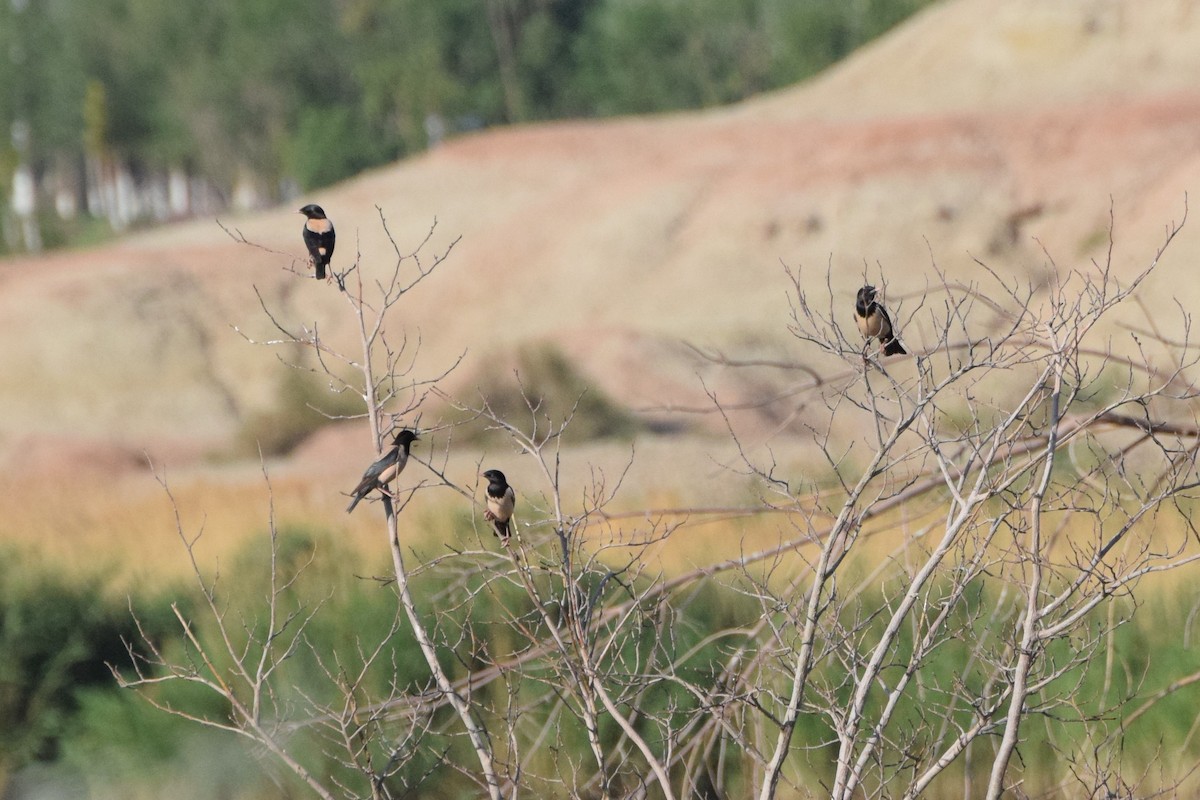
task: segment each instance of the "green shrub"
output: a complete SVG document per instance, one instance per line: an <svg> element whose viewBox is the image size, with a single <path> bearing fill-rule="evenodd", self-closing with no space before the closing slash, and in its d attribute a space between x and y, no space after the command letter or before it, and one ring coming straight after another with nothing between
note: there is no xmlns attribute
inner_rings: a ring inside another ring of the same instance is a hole
<svg viewBox="0 0 1200 800"><path fill-rule="evenodd" d="M236 437L236 450L241 455L254 455L261 451L264 456L286 455L313 433L336 418L362 414L364 409L363 401L355 394L330 392L327 380L314 373L301 369L285 369L277 387L275 405L269 409L254 412L245 419Z"/></svg>
<svg viewBox="0 0 1200 800"><path fill-rule="evenodd" d="M124 642L138 643L138 635L124 598L106 597L101 575L71 582L55 574L18 569L21 560L10 550L0 560L0 774L33 762L56 759L62 739L69 734L78 706L78 693L96 686L113 687L113 679L107 665L129 660ZM151 607L143 620L147 634L157 637L167 624L170 604L162 599L145 603Z"/></svg>
<svg viewBox="0 0 1200 800"><path fill-rule="evenodd" d="M539 431L547 431L547 421L556 428L571 418L563 439L573 442L608 438L629 439L642 427L633 414L587 380L561 350L549 343L525 346L517 352L515 371L504 372L497 368L489 368L479 378L476 389L494 414L524 430L530 430L535 420ZM472 432L480 436L480 427L473 427Z"/></svg>

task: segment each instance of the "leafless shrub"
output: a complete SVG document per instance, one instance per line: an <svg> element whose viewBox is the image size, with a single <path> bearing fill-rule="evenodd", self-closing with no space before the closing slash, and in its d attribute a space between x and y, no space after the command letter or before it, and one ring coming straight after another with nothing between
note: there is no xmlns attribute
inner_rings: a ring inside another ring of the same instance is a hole
<svg viewBox="0 0 1200 800"><path fill-rule="evenodd" d="M820 460L801 483L729 429L742 460L732 468L755 477L761 501L745 508L619 509L623 475L595 470L586 486L564 485L564 435L573 415L552 414L514 377L522 403L498 409L487 395L455 400L413 371L417 355L397 332L396 309L443 261L396 250L396 267L368 280L357 263L336 277L358 326L360 352L343 351L307 328L293 330L264 307L281 334L272 344L308 347L335 390L359 394L376 448L396 420L412 421L431 394L505 437L539 483L521 487L514 536L504 547L480 524L476 548L455 549L410 568L397 534L397 517L417 488L457 491L478 519L477 488L450 478L447 456L415 456L427 473L382 500L397 614L388 635L351 653L314 652L337 702L287 691L278 684L283 663L308 642L304 631L320 607L281 607L282 589L302 576L271 568L272 587L253 621L230 612L194 557L194 539L179 529L206 600L202 612L220 635L213 642L194 635L195 621L178 615L190 647L184 659L154 648L118 678L154 701L157 683L195 682L224 700L229 713L217 720L174 707L166 710L249 739L324 797L397 796L393 778L421 747L452 728L469 743L469 757L448 746L436 758L492 797L883 797L1023 795L1033 754L1020 746L1036 730L1062 765L1062 790L1099 798L1171 791L1184 776L1129 772L1120 759L1120 732L1155 703L1198 678L1184 673L1164 692L1111 691L1113 635L1137 613L1142 579L1193 563L1200 555L1189 509L1197 487L1194 358L1189 341L1169 341L1152 320L1121 349L1101 334L1115 309L1130 305L1182 222L1143 271L1122 284L1108 261L1056 274L1048 288L1016 285L980 263L980 283L964 286L945 279L895 315L914 355L884 360L846 324L851 302L793 272L795 361L796 386L764 402L796 404ZM697 558L701 567L671 575L654 572L646 555L709 515L779 519L778 544ZM384 694L367 696L364 671L387 664L388 642L407 625L429 671L422 682L396 674ZM299 730L319 730L325 753L362 779L355 785L333 783L289 747L289 736ZM764 366L713 352L713 362L731 370ZM438 577L431 595L414 593L413 575ZM714 394L710 412L730 419Z"/></svg>

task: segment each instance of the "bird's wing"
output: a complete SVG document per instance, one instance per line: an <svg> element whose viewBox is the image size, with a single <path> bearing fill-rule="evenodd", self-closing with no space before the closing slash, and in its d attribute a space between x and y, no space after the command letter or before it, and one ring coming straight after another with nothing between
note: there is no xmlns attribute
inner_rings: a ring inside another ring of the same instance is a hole
<svg viewBox="0 0 1200 800"><path fill-rule="evenodd" d="M316 246L327 263L333 254L335 243L335 237L333 231L316 235Z"/></svg>
<svg viewBox="0 0 1200 800"><path fill-rule="evenodd" d="M890 338L894 331L893 326L887 311L880 303L875 306L881 322L879 331L879 335L883 338Z"/></svg>
<svg viewBox="0 0 1200 800"><path fill-rule="evenodd" d="M395 452L390 452L372 464L364 473L361 480L352 493L356 494L369 491L377 485L381 481L383 473L390 467L393 466L396 456Z"/></svg>
<svg viewBox="0 0 1200 800"><path fill-rule="evenodd" d="M322 246L322 236L313 233L306 228L303 232L303 240L311 258L316 262L327 261L328 258L325 251L330 249Z"/></svg>

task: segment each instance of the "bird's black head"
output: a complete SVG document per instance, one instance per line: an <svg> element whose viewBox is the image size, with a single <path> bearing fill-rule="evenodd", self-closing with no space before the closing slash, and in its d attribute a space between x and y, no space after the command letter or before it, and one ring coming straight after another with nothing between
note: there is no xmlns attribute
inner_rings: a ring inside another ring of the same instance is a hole
<svg viewBox="0 0 1200 800"><path fill-rule="evenodd" d="M864 315L875 301L875 287L867 283L863 288L858 290L858 299L854 304L854 308L858 308L858 313Z"/></svg>
<svg viewBox="0 0 1200 800"><path fill-rule="evenodd" d="M494 469L490 469L480 474L482 478L486 478L490 484L494 484L503 486L507 483L505 475L499 470Z"/></svg>
<svg viewBox="0 0 1200 800"><path fill-rule="evenodd" d="M419 439L418 435L411 429L403 429L395 436L395 444L398 446L406 446L411 445L412 442Z"/></svg>
<svg viewBox="0 0 1200 800"><path fill-rule="evenodd" d="M299 209L299 212L311 219L322 219L326 218L326 214L320 206L315 204L309 204Z"/></svg>

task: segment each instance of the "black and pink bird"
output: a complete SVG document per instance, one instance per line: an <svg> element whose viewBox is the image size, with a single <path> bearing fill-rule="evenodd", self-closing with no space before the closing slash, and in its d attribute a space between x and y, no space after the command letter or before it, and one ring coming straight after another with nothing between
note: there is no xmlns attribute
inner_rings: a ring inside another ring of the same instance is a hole
<svg viewBox="0 0 1200 800"><path fill-rule="evenodd" d="M324 279L335 247L335 235L334 226L320 206L315 204L309 204L298 210L307 217L302 231L303 239L315 267L315 277L319 280Z"/></svg>
<svg viewBox="0 0 1200 800"><path fill-rule="evenodd" d="M415 432L409 429L404 429L397 434L392 448L381 458L372 464L364 473L361 480L352 492L353 500L347 508L347 513L352 512L360 500L377 488L386 492L386 486L394 480L404 469L410 454L412 442L419 438Z"/></svg>
<svg viewBox="0 0 1200 800"><path fill-rule="evenodd" d="M899 355L907 352L901 344L888 313L882 304L877 301L877 292L875 286L865 285L857 293L855 308L855 315L857 326L864 337L878 339L885 355Z"/></svg>
<svg viewBox="0 0 1200 800"><path fill-rule="evenodd" d="M507 482L504 473L495 469L489 469L480 475L489 481L486 491L487 500L484 518L491 522L502 544L507 544L511 534L510 523L515 507L515 493L513 489Z"/></svg>

